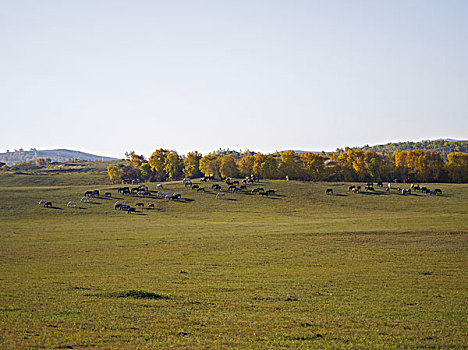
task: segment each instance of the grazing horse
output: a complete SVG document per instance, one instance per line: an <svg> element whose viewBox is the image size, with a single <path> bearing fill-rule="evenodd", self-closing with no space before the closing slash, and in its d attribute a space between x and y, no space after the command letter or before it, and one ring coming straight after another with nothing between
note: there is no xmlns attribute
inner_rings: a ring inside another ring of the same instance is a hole
<svg viewBox="0 0 468 350"><path fill-rule="evenodd" d="M148 208L153 208L154 209L155 208L154 203L148 203Z"/></svg>
<svg viewBox="0 0 468 350"><path fill-rule="evenodd" d="M39 201L39 205L43 205L42 206L46 203L48 202L44 200L40 200L42 201Z"/></svg>
<svg viewBox="0 0 468 350"><path fill-rule="evenodd" d="M182 183L186 184L184 183L189 182L192 180L188 177L187 177L183 179L182 182Z"/></svg>
<svg viewBox="0 0 468 350"><path fill-rule="evenodd" d="M271 190L267 190L265 193L268 195L272 195L275 194L275 190L269 189Z"/></svg>
<svg viewBox="0 0 468 350"><path fill-rule="evenodd" d="M177 193L179 192L173 194L174 199L180 199L181 197L181 193Z"/></svg>
<svg viewBox="0 0 468 350"><path fill-rule="evenodd" d="M383 187L383 182L379 182L378 181L377 186L382 187Z"/></svg>
<svg viewBox="0 0 468 350"><path fill-rule="evenodd" d="M202 182L207 182L207 178L205 177L203 177L199 180Z"/></svg>
<svg viewBox="0 0 468 350"><path fill-rule="evenodd" d="M48 207L51 208L52 206L52 202L49 201L45 203L44 206L44 207Z"/></svg>
<svg viewBox="0 0 468 350"><path fill-rule="evenodd" d="M191 188L192 190L197 189L201 187L197 184L193 185L192 186Z"/></svg>
<svg viewBox="0 0 468 350"><path fill-rule="evenodd" d="M216 200L217 199L221 197L225 196L225 193L220 193L222 192L218 193L216 196Z"/></svg>
<svg viewBox="0 0 468 350"><path fill-rule="evenodd" d="M228 188L228 192L232 190L233 192L237 187L234 185L230 185Z"/></svg>
<svg viewBox="0 0 468 350"><path fill-rule="evenodd" d="M114 204L114 208L115 210L121 208L121 207L123 204L123 202L122 201L118 201Z"/></svg>
<svg viewBox="0 0 468 350"><path fill-rule="evenodd" d="M136 213L136 209L132 207L129 207L127 210L127 214L134 213Z"/></svg>
<svg viewBox="0 0 468 350"><path fill-rule="evenodd" d="M420 191L424 193L428 192L427 191L427 187L421 187Z"/></svg>
<svg viewBox="0 0 468 350"><path fill-rule="evenodd" d="M90 199L88 196L84 196L86 197L81 198L80 202L89 202L89 198Z"/></svg>
<svg viewBox="0 0 468 350"><path fill-rule="evenodd" d="M328 195L329 194L333 195L333 189L332 188L328 188L327 190L326 188L326 194Z"/></svg>
<svg viewBox="0 0 468 350"><path fill-rule="evenodd" d="M269 196L269 192L268 191L266 192L259 192L259 195L263 196L267 196L268 197Z"/></svg>
<svg viewBox="0 0 468 350"><path fill-rule="evenodd" d="M420 191L421 189L419 185L420 184L416 185L412 188L415 190L416 190Z"/></svg>
<svg viewBox="0 0 468 350"><path fill-rule="evenodd" d="M84 194L85 198L87 196L92 196L93 191L86 191Z"/></svg>
<svg viewBox="0 0 468 350"><path fill-rule="evenodd" d="M366 191L375 191L373 187L374 186L368 185L366 185L365 188Z"/></svg>
<svg viewBox="0 0 468 350"><path fill-rule="evenodd" d="M437 193L442 194L442 190L437 188L436 190L435 188L436 195Z"/></svg>
<svg viewBox="0 0 468 350"><path fill-rule="evenodd" d="M157 184L156 186L159 190L159 188L163 188L163 185L161 184Z"/></svg>
<svg viewBox="0 0 468 350"><path fill-rule="evenodd" d="M100 194L98 190L93 190L91 194L91 197L97 196L98 198L100 195Z"/></svg>
<svg viewBox="0 0 468 350"><path fill-rule="evenodd" d="M112 196L111 192L107 192L103 195L105 195L105 197L112 197Z"/></svg>
<svg viewBox="0 0 468 350"><path fill-rule="evenodd" d="M349 192L353 191L355 188L355 186L349 186L348 189Z"/></svg>
<svg viewBox="0 0 468 350"><path fill-rule="evenodd" d="M138 207L144 207L144 203L136 203L135 206Z"/></svg>
<svg viewBox="0 0 468 350"><path fill-rule="evenodd" d="M204 192L205 190L205 188L203 187L199 187L198 189L197 187L197 192L201 192L199 191Z"/></svg>
<svg viewBox="0 0 468 350"><path fill-rule="evenodd" d="M122 211L126 211L131 207L128 205L124 205L124 204L120 206L120 210Z"/></svg>
<svg viewBox="0 0 468 350"><path fill-rule="evenodd" d="M67 203L67 207L73 207L71 206L76 207L76 202L72 201L71 201Z"/></svg>
<svg viewBox="0 0 468 350"><path fill-rule="evenodd" d="M185 187L190 186L192 186L192 182L190 180L184 183L184 185Z"/></svg>
<svg viewBox="0 0 468 350"><path fill-rule="evenodd" d="M222 189L220 188L222 187L218 184L214 184L210 187L214 190Z"/></svg>
<svg viewBox="0 0 468 350"><path fill-rule="evenodd" d="M167 194L165 197L166 200L174 200L174 196L170 194Z"/></svg>

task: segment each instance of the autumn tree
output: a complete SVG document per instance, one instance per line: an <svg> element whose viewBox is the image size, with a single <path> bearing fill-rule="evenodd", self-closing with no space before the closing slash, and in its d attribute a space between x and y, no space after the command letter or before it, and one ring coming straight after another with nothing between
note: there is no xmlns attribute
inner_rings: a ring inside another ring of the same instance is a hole
<svg viewBox="0 0 468 350"><path fill-rule="evenodd" d="M200 161L200 171L206 176L212 174L216 177L220 177L220 170L221 162L220 158L212 154L208 154L208 155L201 158Z"/></svg>
<svg viewBox="0 0 468 350"><path fill-rule="evenodd" d="M254 158L254 163L252 168L253 172L254 175L258 176L262 176L262 168L263 164L266 160L267 156L261 153L257 153L253 156Z"/></svg>
<svg viewBox="0 0 468 350"><path fill-rule="evenodd" d="M200 160L202 159L202 155L199 152L195 151L193 152L189 152L183 161L184 165L183 171L186 176L192 178L196 178L201 176L202 174L200 170Z"/></svg>
<svg viewBox="0 0 468 350"><path fill-rule="evenodd" d="M464 182L468 182L468 153L456 152L451 153L447 154L447 162L446 167L448 171L450 181L460 183Z"/></svg>
<svg viewBox="0 0 468 350"><path fill-rule="evenodd" d="M165 168L167 155L169 151L165 149L160 148L153 152L148 161L154 174L157 179L157 181L163 181L166 179L167 175Z"/></svg>
<svg viewBox="0 0 468 350"><path fill-rule="evenodd" d="M139 168L142 164L146 162L146 160L144 156L142 155L137 155L134 151L130 151L125 153L125 160L128 165L130 165L130 164L135 168Z"/></svg>
<svg viewBox="0 0 468 350"><path fill-rule="evenodd" d="M168 176L170 180L175 180L181 177L183 168L183 161L180 157L176 151L168 151L166 155L166 157L164 165L164 171Z"/></svg>
<svg viewBox="0 0 468 350"><path fill-rule="evenodd" d="M221 158L220 171L221 176L224 177L237 177L239 174L239 170L235 159L233 155L231 154L227 154Z"/></svg>
<svg viewBox="0 0 468 350"><path fill-rule="evenodd" d="M302 167L301 161L299 156L293 151L289 150L281 153L281 161L279 165L279 172L281 177L287 176L292 179L296 179L301 177Z"/></svg>
<svg viewBox="0 0 468 350"><path fill-rule="evenodd" d="M324 175L324 170L325 166L323 157L322 155L310 152L301 153L300 157L303 167L306 178L311 179L316 179L321 180Z"/></svg>
<svg viewBox="0 0 468 350"><path fill-rule="evenodd" d="M121 169L111 164L107 166L107 171L109 178L112 182L113 183L119 183L121 180Z"/></svg>
<svg viewBox="0 0 468 350"><path fill-rule="evenodd" d="M279 174L278 167L278 163L276 159L277 158L272 155L268 155L263 163L262 162L261 169L261 175L263 178L272 179L278 178Z"/></svg>
<svg viewBox="0 0 468 350"><path fill-rule="evenodd" d="M253 174L254 160L254 156L250 155L245 155L247 156L242 157L239 163L239 169L240 175L245 177L249 176Z"/></svg>
<svg viewBox="0 0 468 350"><path fill-rule="evenodd" d="M37 158L35 164L36 162L36 165L40 167L47 166L51 163L51 158Z"/></svg>

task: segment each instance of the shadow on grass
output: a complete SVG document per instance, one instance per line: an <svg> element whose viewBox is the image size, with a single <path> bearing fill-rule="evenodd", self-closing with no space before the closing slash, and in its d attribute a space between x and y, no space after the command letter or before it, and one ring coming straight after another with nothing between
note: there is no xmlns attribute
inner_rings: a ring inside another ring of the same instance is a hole
<svg viewBox="0 0 468 350"><path fill-rule="evenodd" d="M180 199L174 201L174 202L183 203L187 203L195 201L193 200L195 199L187 198L180 198Z"/></svg>
<svg viewBox="0 0 468 350"><path fill-rule="evenodd" d="M52 207L46 207L48 208L58 210L63 210L63 208L54 206L50 206Z"/></svg>
<svg viewBox="0 0 468 350"><path fill-rule="evenodd" d="M171 298L166 295L140 290L127 290L129 291L117 292L106 293L94 294L86 294L86 296L97 297L120 298L142 299L151 300L166 300Z"/></svg>
<svg viewBox="0 0 468 350"><path fill-rule="evenodd" d="M340 197L346 197L349 195L345 194L333 194L333 196Z"/></svg>

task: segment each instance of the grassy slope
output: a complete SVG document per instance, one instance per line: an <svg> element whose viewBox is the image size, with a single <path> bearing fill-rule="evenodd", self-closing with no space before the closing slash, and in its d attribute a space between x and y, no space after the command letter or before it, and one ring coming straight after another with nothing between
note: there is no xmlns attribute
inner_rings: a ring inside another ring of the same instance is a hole
<svg viewBox="0 0 468 350"><path fill-rule="evenodd" d="M150 199L144 201L156 203L156 210L143 210L136 216L113 210L114 199L99 199L74 209L64 206L70 200L79 200L86 186L0 188L0 343L3 348L22 348L34 346L113 347L163 347L216 348L221 346L247 348L292 347L349 348L428 347L459 348L467 346L467 241L468 185L440 184L444 196L348 193L345 185L268 181L261 186L278 190L279 196L272 198L243 194L228 194L224 200L214 200L214 193L195 193L176 183L164 184L167 191L180 191L186 200L178 202ZM55 209L40 208L36 203L41 199L53 200ZM133 290L155 293L136 298L122 294ZM324 195L327 187L334 187L335 196ZM140 200L127 197L126 202L133 204Z"/></svg>

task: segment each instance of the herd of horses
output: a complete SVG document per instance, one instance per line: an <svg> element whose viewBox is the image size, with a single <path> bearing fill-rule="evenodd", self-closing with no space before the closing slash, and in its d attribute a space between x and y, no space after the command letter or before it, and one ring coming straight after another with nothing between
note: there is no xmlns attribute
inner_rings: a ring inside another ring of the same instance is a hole
<svg viewBox="0 0 468 350"><path fill-rule="evenodd" d="M182 193L178 192L173 193L165 192L162 184L156 184L156 191L150 191L147 185L141 185L131 188L127 186L115 188L118 194L125 196L137 196L141 198L146 198L165 199L169 201L177 201L182 199ZM258 177L248 177L240 181L229 178L224 179L227 186L226 192L231 193L241 192L253 194L258 194L262 196L269 196L273 195L277 192L271 189L267 190L260 187L248 189L246 185L261 181ZM123 202L121 199L114 203L114 210L126 211L128 214L137 212L136 208L143 208L154 209L156 204L149 202L145 203L141 201L136 203L132 206ZM209 193L209 191L199 185L208 181L214 181L214 177L207 176L200 179L200 183L194 184L190 178L185 178L182 182L186 187L189 186L193 191ZM97 189L85 191L80 201L82 203L87 203L94 198L100 198L101 192ZM215 183L211 185L211 190L217 191L215 199L224 198L227 193L222 192L222 187L220 183ZM52 207L52 202L41 200L38 204L46 207ZM77 202L73 201L69 201L66 207L77 207ZM112 192L105 192L104 197L112 198Z"/></svg>
<svg viewBox="0 0 468 350"><path fill-rule="evenodd" d="M266 189L262 187L248 187L260 181L259 177L252 176L239 180L228 178L223 179L226 185L223 193L223 188L219 182L213 183L210 189L216 193L215 199L219 199L225 197L227 193L240 193L256 195L267 197L276 195L276 191L272 189ZM177 201L182 199L182 193L178 192L170 193L163 190L163 184L156 184L156 191L150 191L147 185L141 185L131 188L127 186L114 188L119 195L128 196L143 198L164 199L170 201ZM409 188L392 187L392 183L388 183L385 190L387 192L394 190L403 195L410 195L416 191L431 195L441 195L442 192L440 188L432 189L416 184L411 184ZM151 202L147 202L146 204L142 201L136 203L132 206L123 202L121 199L114 203L114 210L126 211L128 213L136 213L138 208L142 208L155 209L155 204ZM207 193L213 193L207 188L201 186L208 181L214 181L213 176L207 176L200 179L198 183L193 183L192 179L188 178L184 178L182 182L185 188L189 187L193 191ZM100 198L101 193L99 189L85 191L80 203L87 203L93 198ZM354 193L359 193L363 188L359 185L349 185L348 191ZM366 192L375 192L374 184L370 182L363 187ZM41 200L38 204L44 207L52 208L52 201ZM327 188L325 192L328 195L334 195L334 188ZM69 201L66 207L76 207L77 203L74 201ZM103 197L112 198L111 192L105 192ZM381 182L377 182L377 186L383 188L384 184Z"/></svg>
<svg viewBox="0 0 468 350"><path fill-rule="evenodd" d="M437 195L442 194L442 190L438 188L432 190L426 187L422 187L418 184L411 184L409 188L403 188L399 187L393 188L389 182L384 191L389 192L394 189L399 193L403 195L410 195L413 191L418 191L422 193L433 195ZM362 187L359 185L350 185L348 188L348 192L357 193L361 191ZM375 192L375 190L372 182L368 182L364 188L365 192ZM326 188L326 195L333 195L333 188ZM379 187L384 187L383 182L378 182L377 185Z"/></svg>

